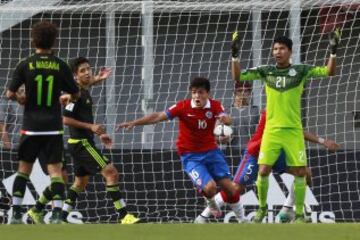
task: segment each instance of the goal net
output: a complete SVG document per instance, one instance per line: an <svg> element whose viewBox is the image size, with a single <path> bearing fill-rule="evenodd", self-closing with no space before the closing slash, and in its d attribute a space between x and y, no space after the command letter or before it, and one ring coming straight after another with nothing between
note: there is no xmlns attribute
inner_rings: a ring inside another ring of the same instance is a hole
<svg viewBox="0 0 360 240"><path fill-rule="evenodd" d="M312 207L312 222L351 221L360 221L360 163L360 131L359 80L360 58L359 45L360 23L360 1L341 0L337 1L323 0L300 1L230 0L221 1L205 0L152 1L68 0L13 0L0 2L0 86L4 89L8 85L17 61L31 54L30 30L32 24L40 20L49 20L57 24L60 30L56 48L56 56L68 60L81 56L89 59L96 73L103 66L113 68L112 75L103 83L92 88L95 118L96 122L106 125L107 131L114 139L114 148L106 153L120 171L121 188L130 210L149 222L191 222L205 207L204 199L195 191L189 178L183 171L175 146L178 129L177 121L160 123L155 126L137 127L132 131L115 133L115 124L141 117L148 113L165 110L179 100L189 97L188 88L190 79L195 76L209 77L212 86L211 97L222 101L229 112L233 109L235 93L245 86L235 88L230 71L231 49L231 33L238 30L241 42L240 57L242 69L255 66L274 63L271 54L272 40L278 35L287 35L294 40L292 63L324 65L330 54L327 33L338 27L342 30L341 42L338 49L336 77L309 81L305 88L303 100L303 116L304 128L322 137L335 140L342 147L336 152L330 152L318 145L308 143L308 159L313 175L313 185L307 192L306 203ZM116 215L110 199L106 194L103 178L98 174L92 178L85 192L81 194L74 214L70 216L72 222L116 222ZM7 109L2 118L6 123L12 145L10 151L3 137L1 142L0 179L0 190L3 196L10 195L16 167L16 148L22 113L18 105L2 100L1 104ZM233 126L236 136L238 127L242 129L241 137L229 146L223 146L229 164L235 172L241 153L254 128L252 121L242 120L252 117L256 118L259 110L264 107L265 99L262 82L256 81L251 87L251 112L248 106L239 111L239 126ZM292 179L287 175L271 177L269 196L270 213L269 222L273 221L288 192ZM25 197L25 204L30 206L49 181L36 164ZM258 204L253 187L249 187L241 199L246 209L246 215L251 216ZM70 183L73 179L73 163L67 155L67 165ZM225 221L232 217L231 213L225 216Z"/></svg>

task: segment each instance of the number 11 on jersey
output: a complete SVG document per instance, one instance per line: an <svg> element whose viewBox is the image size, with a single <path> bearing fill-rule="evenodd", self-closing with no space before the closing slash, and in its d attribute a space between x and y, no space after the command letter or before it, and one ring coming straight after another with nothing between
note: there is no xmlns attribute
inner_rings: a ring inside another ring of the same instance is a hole
<svg viewBox="0 0 360 240"><path fill-rule="evenodd" d="M52 103L52 97L53 87L54 77L53 75L49 75L45 80L47 83L48 81L47 97L46 102L46 106L50 107ZM39 74L35 78L36 83L37 81L37 105L40 106L42 105L42 101L43 83L43 76Z"/></svg>

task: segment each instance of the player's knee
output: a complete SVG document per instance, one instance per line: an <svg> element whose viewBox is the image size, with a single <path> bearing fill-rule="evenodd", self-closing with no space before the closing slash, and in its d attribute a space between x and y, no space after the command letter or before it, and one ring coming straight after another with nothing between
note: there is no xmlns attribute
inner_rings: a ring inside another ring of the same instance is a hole
<svg viewBox="0 0 360 240"><path fill-rule="evenodd" d="M84 177L75 177L75 182L74 180L73 186L77 189L81 191L84 191L88 183L88 177L86 176Z"/></svg>
<svg viewBox="0 0 360 240"><path fill-rule="evenodd" d="M203 193L207 198L211 198L216 195L217 191L217 187L215 182L213 181L209 181L205 187L203 189Z"/></svg>
<svg viewBox="0 0 360 240"><path fill-rule="evenodd" d="M114 165L110 164L103 169L103 175L105 178L107 182L115 183L118 182L119 176L119 174L117 170Z"/></svg>
<svg viewBox="0 0 360 240"><path fill-rule="evenodd" d="M271 169L271 167L264 165L260 165L258 174L261 176L265 177L270 175Z"/></svg>
<svg viewBox="0 0 360 240"><path fill-rule="evenodd" d="M67 171L63 169L62 172L62 177L66 185L67 182L68 184L68 175Z"/></svg>
<svg viewBox="0 0 360 240"><path fill-rule="evenodd" d="M47 165L48 173L50 177L62 177L62 163L56 163L54 164L49 164Z"/></svg>
<svg viewBox="0 0 360 240"><path fill-rule="evenodd" d="M303 177L307 176L307 171L306 167L296 167L294 170L294 175L298 177Z"/></svg>
<svg viewBox="0 0 360 240"><path fill-rule="evenodd" d="M235 188L237 193L241 193L245 188L244 185L239 184L235 184Z"/></svg>
<svg viewBox="0 0 360 240"><path fill-rule="evenodd" d="M31 163L26 162L24 161L20 161L19 164L18 168L18 172L28 175L32 174L31 173L33 164Z"/></svg>

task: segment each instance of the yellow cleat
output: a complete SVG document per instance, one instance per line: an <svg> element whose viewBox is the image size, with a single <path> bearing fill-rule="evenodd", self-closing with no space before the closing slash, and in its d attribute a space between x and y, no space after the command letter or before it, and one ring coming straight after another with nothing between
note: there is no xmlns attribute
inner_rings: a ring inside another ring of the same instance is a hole
<svg viewBox="0 0 360 240"><path fill-rule="evenodd" d="M138 218L131 214L127 214L124 218L121 219L120 223L123 224L135 224L140 222L140 218Z"/></svg>
<svg viewBox="0 0 360 240"><path fill-rule="evenodd" d="M36 210L34 207L27 211L28 216L33 222L35 224L45 224L44 219L43 221L44 215L44 211L36 211Z"/></svg>

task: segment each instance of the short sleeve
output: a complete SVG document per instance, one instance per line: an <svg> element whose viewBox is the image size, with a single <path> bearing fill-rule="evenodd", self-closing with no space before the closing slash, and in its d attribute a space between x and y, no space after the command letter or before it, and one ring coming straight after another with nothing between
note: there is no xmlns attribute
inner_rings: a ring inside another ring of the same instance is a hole
<svg viewBox="0 0 360 240"><path fill-rule="evenodd" d="M69 67L66 63L64 63L62 64L63 68L64 80L62 86L62 91L66 92L70 94L74 94L78 92L79 92L79 88L77 86L72 73Z"/></svg>
<svg viewBox="0 0 360 240"><path fill-rule="evenodd" d="M175 104L166 110L165 112L169 120L171 120L175 118L175 117L179 117L181 113L181 105L182 104L179 103Z"/></svg>
<svg viewBox="0 0 360 240"><path fill-rule="evenodd" d="M315 78L322 77L328 77L329 75L329 74L328 70L326 66L321 66L305 65L304 69L305 73L305 79Z"/></svg>
<svg viewBox="0 0 360 240"><path fill-rule="evenodd" d="M8 89L13 92L16 92L23 83L24 85L25 80L25 76L23 75L24 61L20 62L19 62L15 69L13 74L12 81L11 81L9 86Z"/></svg>
<svg viewBox="0 0 360 240"><path fill-rule="evenodd" d="M215 116L220 117L218 116L228 115L225 113L225 109L221 103L219 103L215 109Z"/></svg>
<svg viewBox="0 0 360 240"><path fill-rule="evenodd" d="M240 80L241 81L261 80L265 79L264 78L264 75L262 67L255 67L253 68L247 69L241 72L239 81Z"/></svg>

